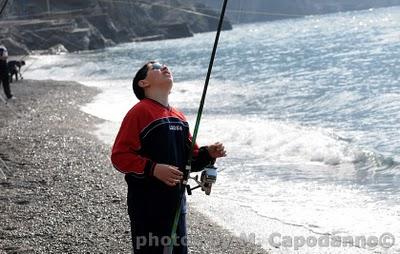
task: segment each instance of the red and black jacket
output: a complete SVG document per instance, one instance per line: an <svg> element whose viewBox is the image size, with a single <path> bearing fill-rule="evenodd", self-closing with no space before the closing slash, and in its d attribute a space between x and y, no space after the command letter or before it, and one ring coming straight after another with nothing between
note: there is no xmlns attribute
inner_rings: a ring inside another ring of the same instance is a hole
<svg viewBox="0 0 400 254"><path fill-rule="evenodd" d="M191 145L191 136L189 132L189 126L183 114L172 107L166 107L159 103L153 100L145 98L133 107L126 115L122 123L113 147L111 159L115 168L121 172L127 174L131 174L138 178L148 177L152 175L155 163L167 164L175 166L183 170L186 164ZM192 167L192 171L199 171L209 164L212 159L209 155L205 147L199 148L195 145Z"/></svg>
<svg viewBox="0 0 400 254"><path fill-rule="evenodd" d="M173 205L179 199L179 194L178 187L170 187L154 177L153 172L156 163L174 165L184 172L191 146L191 136L189 130L189 126L183 114L177 110L171 107L166 107L159 103L153 100L145 98L135 105L126 115L122 123L113 147L111 159L113 166L119 171L126 174L125 178L128 184L128 195L134 196L138 203L144 202L148 205L148 199L152 200L152 205L147 209L153 209L162 208L163 210L177 207ZM210 157L206 147L199 148L196 144L193 158L192 167L192 171L199 171L215 160Z"/></svg>

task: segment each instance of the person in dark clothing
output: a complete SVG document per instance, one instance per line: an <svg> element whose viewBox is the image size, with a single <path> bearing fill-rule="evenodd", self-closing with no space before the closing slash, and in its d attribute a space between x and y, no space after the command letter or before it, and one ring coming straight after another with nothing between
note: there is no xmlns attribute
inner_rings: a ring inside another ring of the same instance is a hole
<svg viewBox="0 0 400 254"><path fill-rule="evenodd" d="M20 71L21 71L21 67L25 65L25 61L18 61L12 60L14 61L8 61L7 66L8 66L8 70L10 78L10 82L11 84L13 80L13 76L15 76L15 80L18 81L18 76L21 78L19 79L23 79L22 75Z"/></svg>
<svg viewBox="0 0 400 254"><path fill-rule="evenodd" d="M163 254L171 234L173 222L180 196L181 182L183 178L183 172L187 163L192 141L187 120L181 112L169 105L168 100L173 84L173 76L168 66L152 61L146 64L138 71L133 80L133 89L135 94L140 101L130 109L123 120L112 150L111 160L114 167L119 171L124 173L128 188L127 202L128 206L128 212L131 222L132 243L135 254ZM195 145L192 164L192 171L200 171L205 167L215 162L216 158L227 156L224 147L221 143L215 143L209 146L199 147ZM186 241L186 200L185 195L182 200L182 207L177 230L177 244L173 250L173 254L184 254L188 252Z"/></svg>
<svg viewBox="0 0 400 254"><path fill-rule="evenodd" d="M12 99L13 97L10 90L9 79L7 62L8 54L6 47L2 45L0 45L0 80L2 84L3 88L5 94L7 99Z"/></svg>

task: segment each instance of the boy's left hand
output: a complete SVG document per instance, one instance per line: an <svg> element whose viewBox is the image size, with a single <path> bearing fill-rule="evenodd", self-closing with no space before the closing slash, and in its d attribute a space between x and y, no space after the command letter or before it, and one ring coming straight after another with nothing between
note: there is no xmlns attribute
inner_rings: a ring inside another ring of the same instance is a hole
<svg viewBox="0 0 400 254"><path fill-rule="evenodd" d="M224 157L226 156L226 152L224 147L222 143L217 142L213 144L208 146L207 149L209 153L209 155L213 158L217 158Z"/></svg>

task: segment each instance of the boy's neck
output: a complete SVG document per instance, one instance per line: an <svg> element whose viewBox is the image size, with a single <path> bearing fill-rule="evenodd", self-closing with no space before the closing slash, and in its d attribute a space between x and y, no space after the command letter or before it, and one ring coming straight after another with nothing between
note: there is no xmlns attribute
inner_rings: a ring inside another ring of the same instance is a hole
<svg viewBox="0 0 400 254"><path fill-rule="evenodd" d="M145 96L147 97L146 98L152 99L152 100L156 101L166 107L170 107L169 106L168 96L163 95L149 94Z"/></svg>

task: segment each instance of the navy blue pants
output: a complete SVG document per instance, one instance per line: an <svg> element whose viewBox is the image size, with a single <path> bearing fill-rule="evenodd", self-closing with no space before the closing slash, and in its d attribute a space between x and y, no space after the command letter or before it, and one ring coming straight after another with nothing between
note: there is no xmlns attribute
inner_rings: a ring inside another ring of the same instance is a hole
<svg viewBox="0 0 400 254"><path fill-rule="evenodd" d="M171 232L177 203L171 205L172 202L157 200L157 198L151 198L142 192L139 192L132 183L128 183L128 195L127 199L128 211L131 227L132 243L134 254L165 254L164 249L171 243ZM183 197L181 212L176 234L177 235L176 244L174 245L173 254L188 254L187 242L186 219L186 198Z"/></svg>
<svg viewBox="0 0 400 254"><path fill-rule="evenodd" d="M155 232L149 232L146 226L142 222L140 218L131 213L129 213L131 224L132 246L133 246L134 254L161 254L165 253L163 248L167 247L169 242L170 236L166 235L159 234ZM187 242L186 221L186 213L181 213L180 218L177 230L177 243L173 250L173 254L188 254Z"/></svg>

